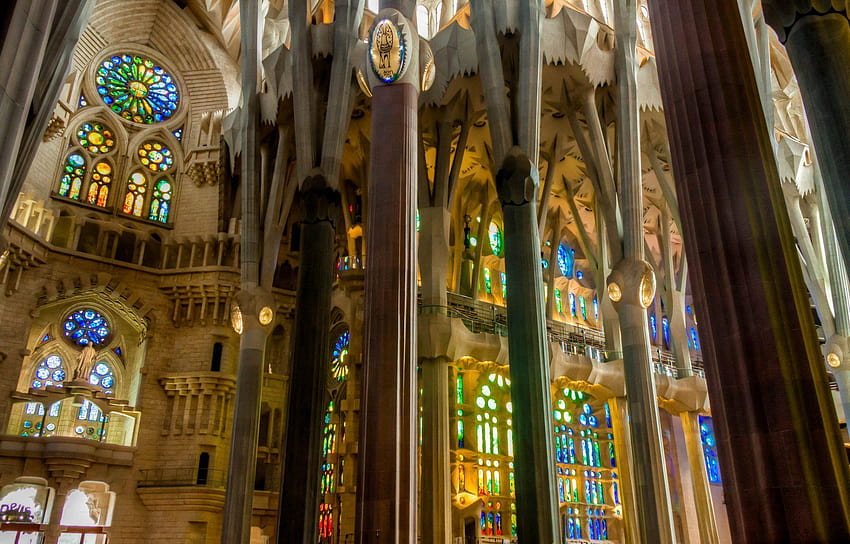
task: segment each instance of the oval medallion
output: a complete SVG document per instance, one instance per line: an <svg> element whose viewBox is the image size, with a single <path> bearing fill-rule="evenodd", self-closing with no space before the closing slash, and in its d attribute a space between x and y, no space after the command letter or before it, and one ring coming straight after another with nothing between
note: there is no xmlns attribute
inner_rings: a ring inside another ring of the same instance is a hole
<svg viewBox="0 0 850 544"><path fill-rule="evenodd" d="M405 39L395 24L388 19L383 19L375 25L370 38L370 59L372 68L376 76L382 81L388 83L396 81L403 73L406 66L407 54Z"/></svg>

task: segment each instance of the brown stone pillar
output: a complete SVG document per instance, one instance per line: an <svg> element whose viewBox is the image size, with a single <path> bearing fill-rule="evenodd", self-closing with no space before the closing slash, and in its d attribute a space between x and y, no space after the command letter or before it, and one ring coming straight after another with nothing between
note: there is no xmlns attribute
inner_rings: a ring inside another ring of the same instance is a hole
<svg viewBox="0 0 850 544"><path fill-rule="evenodd" d="M838 431L798 260L756 86L756 82L735 0L653 0L650 4L661 86L671 143L671 151L695 298L703 316L700 328L733 541L737 544L756 542L850 542L848 464L840 448Z"/></svg>
<svg viewBox="0 0 850 544"><path fill-rule="evenodd" d="M327 405L325 397L330 347L330 313L335 260L333 216L338 212L339 194L328 187L323 176L319 174L308 178L302 189L305 217L301 224L301 247L296 300L295 343L293 347L292 368L286 425L287 437L284 448L284 465L281 479L278 526L278 543L313 544L318 540L318 508L320 501L321 454L323 431L322 418Z"/></svg>
<svg viewBox="0 0 850 544"><path fill-rule="evenodd" d="M418 128L418 79L407 79L399 67L392 75L403 78L397 81L385 73L380 81L372 73L372 136L366 234L367 267L364 298L364 362L362 372L361 417L358 457L356 540L357 544L414 544L417 540L417 423L415 335L416 331L416 302L415 229ZM383 30L403 39L410 29L397 12L381 11ZM378 61L401 67L401 54L394 50L386 57L378 58L378 44L370 70L378 71ZM414 61L407 69L407 78L418 69ZM370 42L375 29L370 32Z"/></svg>

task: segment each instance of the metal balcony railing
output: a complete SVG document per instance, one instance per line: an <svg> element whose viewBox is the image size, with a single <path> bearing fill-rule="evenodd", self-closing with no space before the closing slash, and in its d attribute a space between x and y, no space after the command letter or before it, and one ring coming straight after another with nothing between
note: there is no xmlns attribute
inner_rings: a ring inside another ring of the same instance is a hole
<svg viewBox="0 0 850 544"><path fill-rule="evenodd" d="M217 469L200 469L196 467L181 467L177 468L160 468L140 470L140 476L137 486L141 488L154 487L203 487L221 489L226 488L226 471Z"/></svg>

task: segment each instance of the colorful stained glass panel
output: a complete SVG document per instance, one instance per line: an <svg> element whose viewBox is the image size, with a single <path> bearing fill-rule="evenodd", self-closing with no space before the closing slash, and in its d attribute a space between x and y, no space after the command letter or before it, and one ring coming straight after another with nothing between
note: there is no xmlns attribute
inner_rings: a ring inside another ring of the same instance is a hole
<svg viewBox="0 0 850 544"><path fill-rule="evenodd" d="M63 174L60 180L59 195L73 199L79 200L82 183L86 170L86 165L84 157L77 153L71 153L66 158L63 168Z"/></svg>
<svg viewBox="0 0 850 544"><path fill-rule="evenodd" d="M81 124L76 134L78 142L81 146L91 153L96 154L102 154L110 152L115 147L115 141L113 133L109 128L100 123L95 123L88 122Z"/></svg>
<svg viewBox="0 0 850 544"><path fill-rule="evenodd" d="M176 112L180 99L177 87L171 75L151 60L146 58L124 54L114 56L102 62L96 73L97 90L103 101L114 113L129 121L142 124L150 124L165 121Z"/></svg>
<svg viewBox="0 0 850 544"><path fill-rule="evenodd" d="M160 142L149 141L141 145L138 150L139 159L142 164L153 172L163 172L169 170L173 164L173 155L170 149Z"/></svg>

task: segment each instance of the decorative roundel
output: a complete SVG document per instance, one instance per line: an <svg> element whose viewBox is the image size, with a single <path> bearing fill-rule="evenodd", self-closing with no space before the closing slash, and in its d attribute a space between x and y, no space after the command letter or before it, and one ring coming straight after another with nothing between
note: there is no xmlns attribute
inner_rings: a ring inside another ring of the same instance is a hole
<svg viewBox="0 0 850 544"><path fill-rule="evenodd" d="M173 115L178 107L180 98L177 87L171 75L151 60L146 58L124 54L114 56L103 61L97 70L95 79L97 90L103 101L116 114L129 121L142 124L151 124L165 121Z"/></svg>
<svg viewBox="0 0 850 544"><path fill-rule="evenodd" d="M110 331L109 325L106 319L99 313L91 309L81 309L72 313L67 317L63 326L65 336L72 341L80 346L93 345L103 344L109 335Z"/></svg>
<svg viewBox="0 0 850 544"><path fill-rule="evenodd" d="M491 222L489 226L489 232L488 230L490 247L494 255L498 257L502 256L503 248L503 235L501 230L495 222Z"/></svg>
<svg viewBox="0 0 850 544"><path fill-rule="evenodd" d="M163 172L169 170L173 164L173 155L171 151L168 147L161 143L153 141L149 141L141 145L138 150L140 161L144 166L154 172Z"/></svg>
<svg viewBox="0 0 850 544"><path fill-rule="evenodd" d="M99 123L93 123L88 122L81 124L76 134L80 145L93 154L102 154L110 152L115 146L114 136L111 130L107 127Z"/></svg>

